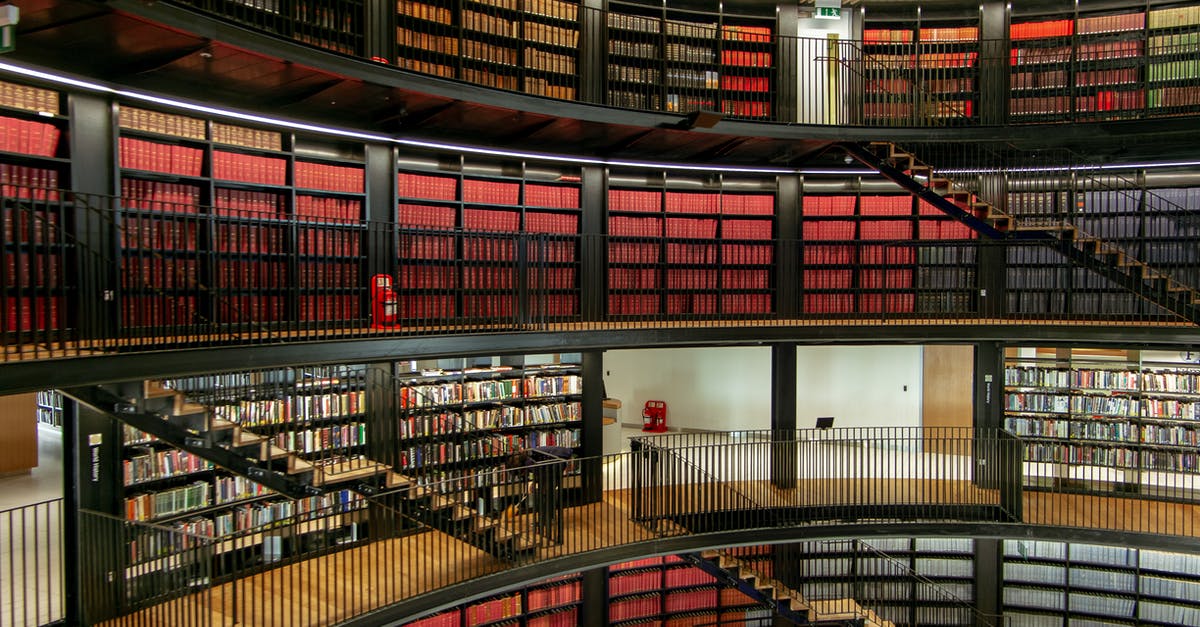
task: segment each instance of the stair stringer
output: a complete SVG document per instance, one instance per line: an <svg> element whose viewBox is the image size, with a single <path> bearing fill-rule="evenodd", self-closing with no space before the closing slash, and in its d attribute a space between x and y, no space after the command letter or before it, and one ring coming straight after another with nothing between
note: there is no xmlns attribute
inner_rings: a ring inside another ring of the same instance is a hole
<svg viewBox="0 0 1200 627"><path fill-rule="evenodd" d="M1069 223L1041 224L1035 222L1025 225L969 191L956 188L951 180L937 177L932 167L922 163L912 154L898 148L890 142L879 142L874 145L887 146L888 157L883 157L860 144L847 142L840 145L848 154L946 214L960 221L976 232L992 240L1045 242L1073 263L1094 272L1133 294L1194 324L1200 324L1200 291L1176 282L1112 244L1085 234ZM896 159L908 160L909 171L919 169L926 172L927 183L923 183L893 163ZM982 218L956 204L951 198L959 198L986 216ZM994 226L993 222L1004 225L1003 229ZM1112 257L1112 262L1106 261L1104 257Z"/></svg>

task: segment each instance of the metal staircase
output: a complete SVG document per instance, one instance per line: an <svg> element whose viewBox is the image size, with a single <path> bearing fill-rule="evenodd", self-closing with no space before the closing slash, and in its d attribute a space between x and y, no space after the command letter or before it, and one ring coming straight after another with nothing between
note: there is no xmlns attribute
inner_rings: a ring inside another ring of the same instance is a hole
<svg viewBox="0 0 1200 627"><path fill-rule="evenodd" d="M767 606L784 618L798 625L874 627L894 627L893 623L879 616L873 611L848 598L813 601L808 601L798 592L772 578L763 575L738 558L718 550L711 550L698 553L681 554L684 559L720 580L733 585L744 594Z"/></svg>
<svg viewBox="0 0 1200 627"><path fill-rule="evenodd" d="M336 457L311 462L295 452L277 446L271 439L249 427L217 417L212 409L189 399L184 392L168 388L156 381L142 381L62 390L64 394L91 408L238 475L244 476L285 497L297 499L348 488L369 499L386 494L399 495L398 511L404 516L505 560L518 560L537 549L539 540L526 530L486 516L427 487L416 485L412 478L396 472L385 464L366 458L347 459Z"/></svg>
<svg viewBox="0 0 1200 627"><path fill-rule="evenodd" d="M1200 324L1200 291L1177 281L1113 244L1084 232L1065 220L1026 218L1010 215L976 193L961 186L949 176L940 175L934 167L924 162L911 152L891 142L882 141L863 144L845 143L841 146L847 154L989 239L1004 240L1041 241L1052 247L1073 263L1106 278L1115 284L1195 324Z"/></svg>

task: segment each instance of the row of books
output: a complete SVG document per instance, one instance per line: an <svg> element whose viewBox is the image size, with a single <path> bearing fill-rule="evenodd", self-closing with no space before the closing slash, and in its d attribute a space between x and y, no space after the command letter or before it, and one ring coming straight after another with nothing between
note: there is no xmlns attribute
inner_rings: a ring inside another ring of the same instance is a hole
<svg viewBox="0 0 1200 627"><path fill-rule="evenodd" d="M126 219L120 225L122 246L127 249L140 249L162 251L193 251L197 249L197 224L193 222L170 220L144 219Z"/></svg>
<svg viewBox="0 0 1200 627"><path fill-rule="evenodd" d="M202 538L212 538L216 532L212 519L198 517L176 522L168 526L157 528L145 528L128 539L128 545L130 564L135 565L161 557L183 553L202 545Z"/></svg>
<svg viewBox="0 0 1200 627"><path fill-rule="evenodd" d="M413 469L463 461L500 457L528 447L529 438L523 435L509 434L491 434L462 442L440 442L417 446L411 446L400 450L400 468Z"/></svg>
<svg viewBox="0 0 1200 627"><path fill-rule="evenodd" d="M283 147L282 140L282 134L278 132L254 129L215 122L211 123L212 141L216 143L239 146L262 150L281 151Z"/></svg>
<svg viewBox="0 0 1200 627"><path fill-rule="evenodd" d="M162 135L167 135L196 140L204 140L206 136L205 130L206 124L204 120L175 114L171 114L122 105L118 109L118 126L122 128Z"/></svg>
<svg viewBox="0 0 1200 627"><path fill-rule="evenodd" d="M118 141L119 147L119 164L121 168L197 177L201 176L204 150L173 144L167 144L121 136Z"/></svg>
<svg viewBox="0 0 1200 627"><path fill-rule="evenodd" d="M349 256L356 257L360 255L362 242L360 233L348 230L334 230L315 228L303 228L298 231L297 251L300 255L323 256ZM245 252L266 252L280 250L277 248L262 248Z"/></svg>
<svg viewBox="0 0 1200 627"><path fill-rule="evenodd" d="M120 301L122 327L128 328L146 326L165 326L188 325L193 322L196 312L196 299L192 296L161 295L153 296L143 296L123 295Z"/></svg>
<svg viewBox="0 0 1200 627"><path fill-rule="evenodd" d="M526 69L568 75L568 81L573 83L576 79L576 62L574 57L558 53L554 53L530 47L524 47L524 65ZM536 86L540 87L544 90L568 90L573 96L574 86L552 86L545 78L525 76L526 92L563 99L573 99L550 93L531 92L530 88Z"/></svg>
<svg viewBox="0 0 1200 627"><path fill-rule="evenodd" d="M3 275L7 286L15 287L19 289L33 287L40 288L57 287L61 286L61 275L60 270L61 258L56 255L33 253L4 253L3 258L7 272Z"/></svg>
<svg viewBox="0 0 1200 627"><path fill-rule="evenodd" d="M520 406L504 406L464 412L464 418L471 424L484 429L522 427L578 421L582 419L581 406L577 401L566 403L554 403ZM580 392L569 392L574 395Z"/></svg>
<svg viewBox="0 0 1200 627"><path fill-rule="evenodd" d="M362 285L361 268L358 264L352 263L320 262L300 262L298 266L298 283L301 288L325 288L340 289Z"/></svg>
<svg viewBox="0 0 1200 627"><path fill-rule="evenodd" d="M556 607L578 602L581 594L581 584L578 580L557 585L532 589L526 592L526 602L528 611L532 612L542 609ZM575 625L573 621L569 623L555 623Z"/></svg>
<svg viewBox="0 0 1200 627"><path fill-rule="evenodd" d="M1029 392L1010 392L1005 395L1005 408L1010 411L1056 413L1083 413L1121 417L1138 416L1138 399L1122 396L1080 396L1064 394Z"/></svg>
<svg viewBox="0 0 1200 627"><path fill-rule="evenodd" d="M1005 429L1018 435L1025 436L1065 439L1086 439L1113 442L1120 441L1137 442L1137 432L1129 422L1105 422L1090 420L1072 420L1048 418L1038 418L1015 416L1008 416L1005 420Z"/></svg>
<svg viewBox="0 0 1200 627"><path fill-rule="evenodd" d="M482 180L466 178L462 182L462 201L469 203L476 203L494 205L519 205L521 183Z"/></svg>
<svg viewBox="0 0 1200 627"><path fill-rule="evenodd" d="M213 469L212 463L193 454L179 450L167 450L163 451L151 451L144 454L131 456L122 461L124 481L125 486Z"/></svg>
<svg viewBox="0 0 1200 627"><path fill-rule="evenodd" d="M915 298L913 294L905 293L890 293L886 294L870 293L859 294L856 305L854 294L840 294L804 293L801 304L803 313L828 314L867 313L913 313Z"/></svg>
<svg viewBox="0 0 1200 627"><path fill-rule="evenodd" d="M212 484L205 481L199 481L189 485L156 492L132 495L124 499L125 516L127 520L140 521L148 521L210 506L212 502Z"/></svg>
<svg viewBox="0 0 1200 627"><path fill-rule="evenodd" d="M316 420L351 416L363 413L365 406L365 390L305 395L286 396L279 399L243 400L233 404L224 404L213 407L213 412L216 417L249 427L278 424L303 424Z"/></svg>
<svg viewBox="0 0 1200 627"><path fill-rule="evenodd" d="M177 213L195 213L199 212L200 194L200 186L184 183L172 183L126 178L122 178L121 183L122 203L126 208L150 211Z"/></svg>
<svg viewBox="0 0 1200 627"><path fill-rule="evenodd" d="M287 431L277 434L272 438L275 445L286 450L301 453L313 453L365 445L367 441L366 424L359 422L297 431Z"/></svg>
<svg viewBox="0 0 1200 627"><path fill-rule="evenodd" d="M334 221L342 223L355 224L361 223L362 213L362 201L342 198L334 198L297 195L295 201L295 214L300 220L323 221Z"/></svg>
<svg viewBox="0 0 1200 627"><path fill-rule="evenodd" d="M19 119L0 115L0 151L19 153L38 156L54 157L57 153L58 145L61 132L57 126L51 123Z"/></svg>
<svg viewBox="0 0 1200 627"><path fill-rule="evenodd" d="M973 42L979 39L979 28L972 26L961 26L959 27L928 27L917 29L917 40L921 42ZM889 43L912 43L914 39L914 31L910 29L863 29L863 42L868 44Z"/></svg>
<svg viewBox="0 0 1200 627"><path fill-rule="evenodd" d="M216 537L227 537L236 533L265 528L276 523L308 520L361 509L366 506L366 502L361 496L349 490L341 490L317 496L296 500L281 500L262 503L248 503L239 505L213 518L213 532Z"/></svg>
<svg viewBox="0 0 1200 627"><path fill-rule="evenodd" d="M350 193L364 193L364 171L361 167L343 166L302 161L296 161L294 167L295 186L299 188Z"/></svg>
<svg viewBox="0 0 1200 627"><path fill-rule="evenodd" d="M752 314L769 313L773 311L771 295L758 293L726 293L722 294L696 293L692 290L681 290L687 293L645 294L609 294L607 299L608 313L612 315L649 315L661 313L682 314L704 314L735 313Z"/></svg>
<svg viewBox="0 0 1200 627"><path fill-rule="evenodd" d="M286 211L285 197L278 193L262 191L254 191L223 188L218 187L214 191L213 212L217 215L232 216L250 218L274 218L281 217ZM132 180L133 183L145 183L155 186L179 185L164 183ZM298 210L301 203L313 199L303 196L297 196L297 203ZM199 191L196 187L197 201Z"/></svg>
<svg viewBox="0 0 1200 627"><path fill-rule="evenodd" d="M212 156L212 175L214 179L267 185L282 186L287 185L287 171L288 161L283 158L272 157L214 150ZM197 165L197 177L199 174L199 166ZM300 161L296 165L299 170Z"/></svg>
<svg viewBox="0 0 1200 627"><path fill-rule="evenodd" d="M362 318L360 303L360 297L353 295L326 295L322 296L300 296L299 301L299 320L331 320L346 321Z"/></svg>
<svg viewBox="0 0 1200 627"><path fill-rule="evenodd" d="M216 478L214 483L215 491L215 501L218 505L267 495L273 492L267 488L245 477L233 475L234 476L220 476Z"/></svg>
<svg viewBox="0 0 1200 627"><path fill-rule="evenodd" d="M216 286L230 288L244 287L259 288L284 288L293 284L288 275L287 263L281 262L230 260L221 260L216 263L214 270L214 282Z"/></svg>
<svg viewBox="0 0 1200 627"><path fill-rule="evenodd" d="M45 89L3 81L0 81L0 106L37 112L56 114L60 113L60 96L57 92Z"/></svg>
<svg viewBox="0 0 1200 627"><path fill-rule="evenodd" d="M60 185L59 172L53 169L0 163L0 196L10 198L45 200L55 201L59 198L58 189Z"/></svg>

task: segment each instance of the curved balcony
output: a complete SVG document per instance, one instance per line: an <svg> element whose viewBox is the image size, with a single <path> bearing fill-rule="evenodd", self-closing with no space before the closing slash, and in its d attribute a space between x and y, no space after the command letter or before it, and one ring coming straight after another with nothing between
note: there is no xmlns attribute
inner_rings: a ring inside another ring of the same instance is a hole
<svg viewBox="0 0 1200 627"><path fill-rule="evenodd" d="M327 531L344 525L310 511L274 520L269 526L215 539L89 514L84 521L91 537L111 538L116 547L138 537L154 554L139 549L131 563L121 554L96 555L86 569L126 573L128 597L118 598L106 587L87 589L89 607L122 621L187 619L207 615L254 626L287 615L289 624L377 624L401 621L533 580L643 556L694 551L712 547L803 539L935 534L1114 542L1165 549L1196 550L1197 476L1194 469L1165 467L1150 459L1115 468L1067 458L1051 463L1026 461L1025 441L1004 432L956 429L877 428L767 432L699 433L635 438L628 453L493 473L467 481L434 482L370 496L348 511L370 514L368 536L346 536L339 550L298 541L318 527ZM284 538L281 551L252 567L214 557L261 545L267 535ZM191 580L186 588L168 583Z"/></svg>

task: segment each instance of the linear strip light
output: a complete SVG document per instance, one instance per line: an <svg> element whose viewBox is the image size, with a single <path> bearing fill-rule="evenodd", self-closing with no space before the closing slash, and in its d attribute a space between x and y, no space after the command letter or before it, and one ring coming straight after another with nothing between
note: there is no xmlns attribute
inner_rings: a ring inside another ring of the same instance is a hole
<svg viewBox="0 0 1200 627"><path fill-rule="evenodd" d="M544 154L398 138L331 127L247 113L117 88L34 69L0 60L0 70L59 84L91 91L111 94L134 100L148 102L174 108L251 122L350 138L417 147L451 150L469 153L537 160L562 161L586 164L659 169L709 171L715 169L710 165L694 165L593 158L570 155ZM765 174L795 174L804 172L796 169L741 166L721 166L720 171Z"/></svg>
<svg viewBox="0 0 1200 627"><path fill-rule="evenodd" d="M1007 168L1001 169L991 168L938 170L941 174L973 174L1018 173L1037 173L1071 171L1108 170L1129 170L1200 166L1200 161L1179 161L1177 162L1158 162L1115 164L1081 165L1067 165L1054 167L1048 166Z"/></svg>
<svg viewBox="0 0 1200 627"><path fill-rule="evenodd" d="M155 104L228 118L342 137L416 147L456 151L474 154L608 166L694 171L711 171L715 166L626 160L615 160L567 155L545 154L399 138L247 113L122 89L31 68L0 60L0 70L49 82ZM727 172L766 174L837 175L880 175L877 171L868 169L792 168L767 168L748 166L719 166L720 171ZM1200 166L1199 161L1135 164L1111 164L1092 167L1069 166L1016 168L1003 170L1009 172L1051 172L1067 170L1103 169L1108 170ZM956 169L940 171L947 174L980 174L1001 172L995 169Z"/></svg>

